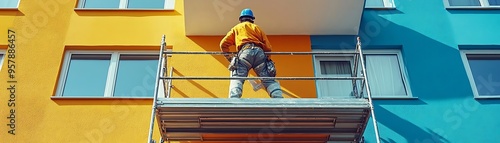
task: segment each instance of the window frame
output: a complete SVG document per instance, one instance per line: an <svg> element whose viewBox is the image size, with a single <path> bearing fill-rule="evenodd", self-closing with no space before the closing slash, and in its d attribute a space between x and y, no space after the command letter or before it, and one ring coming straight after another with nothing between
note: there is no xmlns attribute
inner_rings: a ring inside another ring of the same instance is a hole
<svg viewBox="0 0 500 143"><path fill-rule="evenodd" d="M477 0L480 2L480 6L451 6L449 2L451 0L443 0L446 8L449 9L500 9L500 5L498 6L493 6L489 5L489 1L487 0Z"/></svg>
<svg viewBox="0 0 500 143"><path fill-rule="evenodd" d="M383 2L383 6L366 6L366 5L365 3L365 8L372 9L392 9L396 8L394 0L382 0Z"/></svg>
<svg viewBox="0 0 500 143"><path fill-rule="evenodd" d="M415 99L418 97L414 97L412 93L410 82L407 71L402 55L401 50L387 49L379 49L375 50L363 50L363 56L370 55L396 55L398 59L399 68L404 87L406 91L406 95L384 96L374 96L372 93L372 98L375 99ZM322 72L318 69L320 68L318 64L319 62L317 58L318 57L330 57L332 58L344 56L348 56L353 57L351 61L350 60L352 68L354 68L354 59L353 54L338 54L334 55L315 55L313 56L314 68L314 74L318 76L318 72ZM313 51L324 52L328 52L347 53L352 52L352 50L315 50ZM316 82L316 87L318 99L321 96L319 90L318 86L318 82ZM363 60L366 60L365 56ZM365 68L366 66L366 61L365 63ZM367 98L366 96L363 98Z"/></svg>
<svg viewBox="0 0 500 143"><path fill-rule="evenodd" d="M1 55L3 55L0 60L0 72L3 66L4 60L6 56L6 50L1 49L0 52Z"/></svg>
<svg viewBox="0 0 500 143"><path fill-rule="evenodd" d="M500 97L500 95L496 95L483 96L479 95L475 81L469 63L467 56L467 54L487 55L490 54L500 55L500 50L460 50L460 52L463 64L466 71L467 76L469 80L469 83L472 89L474 96L474 98L479 99L499 99Z"/></svg>
<svg viewBox="0 0 500 143"><path fill-rule="evenodd" d="M118 8L84 8L86 0L78 0L77 7L76 9L81 10L174 10L175 6L175 1L177 0L164 0L164 7L161 9L140 8L127 8L128 2L130 0L120 0Z"/></svg>
<svg viewBox="0 0 500 143"><path fill-rule="evenodd" d="M147 55L159 55L159 52L155 51L108 51L110 50L103 51L99 51L77 50L73 50L65 52L63 64L60 71L61 71L58 81L58 83L55 97L66 98L98 98L96 99L103 98L115 98L119 99L126 98L132 98L151 99L154 97L115 97L113 92L115 88L117 76L119 60L121 54ZM92 54L107 55L111 55L110 62L110 66L109 64L108 70L104 92L104 96L95 97L81 96L63 96L63 92L67 77L72 54ZM164 85L160 84L158 95L158 97L162 97L166 96L164 91L162 90ZM157 70L155 67L155 72Z"/></svg>
<svg viewBox="0 0 500 143"><path fill-rule="evenodd" d="M369 55L396 55L398 60L399 68L401 76L403 83L403 85L405 88L407 95L384 96L376 96L372 95L372 98L376 98L387 99L393 98L397 99L414 98L411 91L410 80L409 81L407 70L405 64L404 66L404 61L402 55L401 50L363 50L363 52L364 56Z"/></svg>
<svg viewBox="0 0 500 143"><path fill-rule="evenodd" d="M318 76L321 75L321 61L346 61L350 62L350 66L352 70L353 69L354 63L354 59L352 54L339 54L335 55L315 55L313 56L314 66L314 73L316 77L320 77ZM318 81L315 82L317 94L317 98L329 98L320 94L323 93L319 91L321 91ZM346 52L348 52L347 50Z"/></svg>

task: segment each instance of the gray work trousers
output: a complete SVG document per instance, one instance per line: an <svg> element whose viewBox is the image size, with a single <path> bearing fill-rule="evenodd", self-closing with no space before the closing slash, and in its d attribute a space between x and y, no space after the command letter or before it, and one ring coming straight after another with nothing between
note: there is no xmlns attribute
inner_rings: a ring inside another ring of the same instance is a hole
<svg viewBox="0 0 500 143"><path fill-rule="evenodd" d="M267 57L261 47L255 46L250 47L252 48L245 49L239 52L237 68L231 72L231 77L247 77L249 69L253 69L259 77L269 77L265 62ZM273 79L266 79L261 81L268 93L271 98L283 98L281 88L279 83ZM242 94L243 85L246 80L230 80L229 98L241 98Z"/></svg>

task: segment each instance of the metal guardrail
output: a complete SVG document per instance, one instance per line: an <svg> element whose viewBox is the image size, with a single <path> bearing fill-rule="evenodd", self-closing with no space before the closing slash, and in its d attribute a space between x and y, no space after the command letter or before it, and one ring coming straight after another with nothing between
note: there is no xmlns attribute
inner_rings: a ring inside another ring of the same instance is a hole
<svg viewBox="0 0 500 143"><path fill-rule="evenodd" d="M359 54L359 52L265 52L265 54L270 55L330 55L349 54ZM207 55L218 55L233 54L237 54L237 52L217 52L209 51L205 52L193 51L164 51L163 54L184 54Z"/></svg>
<svg viewBox="0 0 500 143"><path fill-rule="evenodd" d="M188 76L185 76L181 77L160 77L160 79L170 79L174 80L185 79L207 80L237 80L235 79L244 80L249 80L247 79L253 80L257 79L264 80L268 79L283 80L362 80L365 78L361 77L208 77Z"/></svg>
<svg viewBox="0 0 500 143"><path fill-rule="evenodd" d="M258 79L262 80L266 79L285 80L353 80L353 86L355 86L355 80L362 80L366 78L354 76L352 77L213 77L191 76L180 76L178 77L160 77L160 79L173 80L185 79L206 80L229 80L242 79L253 80ZM265 54L270 55L343 55L347 54L352 55L358 55L360 52L348 52L345 51L341 52L265 52ZM205 52L193 51L165 51L161 54L181 54L204 55L217 55L238 54L235 52L219 52L209 51ZM358 61L356 60L356 66L353 75L357 75L357 65ZM358 51L360 50L355 50ZM360 56L355 56L358 57Z"/></svg>

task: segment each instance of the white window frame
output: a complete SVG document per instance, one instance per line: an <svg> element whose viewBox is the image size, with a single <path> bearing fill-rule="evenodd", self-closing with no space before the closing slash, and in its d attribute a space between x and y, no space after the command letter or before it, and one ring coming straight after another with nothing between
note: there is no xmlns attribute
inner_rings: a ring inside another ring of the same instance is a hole
<svg viewBox="0 0 500 143"><path fill-rule="evenodd" d="M365 6L365 8L396 8L394 1L395 0L382 0L384 5L382 6ZM367 1L369 0L365 0Z"/></svg>
<svg viewBox="0 0 500 143"><path fill-rule="evenodd" d="M500 56L500 50L462 50L460 51L462 59L470 84L471 87L474 95L474 98L480 99L483 98L500 98L500 95L496 96L480 96L476 87L477 87L468 61L467 54L480 54L478 55L485 54L483 55L490 54L499 54Z"/></svg>
<svg viewBox="0 0 500 143"><path fill-rule="evenodd" d="M66 81L66 79L68 72L72 54L92 54L107 55L111 55L110 61L110 65L108 71L104 93L104 96L100 97L87 97L89 98L154 98L152 97L114 97L113 94L114 89L117 75L119 58L121 54L133 54L138 55L136 54L142 55L140 54L149 55L155 55L160 53L156 51L98 51L76 50L66 51L63 63L56 93L56 97L71 98L86 98L86 97L62 96L63 92ZM163 82L160 81L160 85L158 95L158 97L166 97L165 92L163 86ZM155 74L157 69L155 68ZM170 51L171 49L166 50Z"/></svg>
<svg viewBox="0 0 500 143"><path fill-rule="evenodd" d="M369 55L381 55L379 54L395 55L397 56L402 80L403 80L403 84L405 88L407 95L380 96L372 95L372 98L377 99L412 99L417 97L413 97L407 71L403 61L402 54L400 50L387 50L383 49L385 50L363 50L363 54L364 56ZM318 57L324 58L325 57L330 57L332 58L327 60L349 61L351 62L352 69L354 69L354 56L351 54L343 54L337 55L339 54L335 55L317 55L313 56L315 75L318 75L318 72L321 72ZM316 52L327 52L348 53L353 51L351 50L313 50ZM318 82L316 82L318 97L319 98L321 97L318 86ZM343 59L340 57L349 56L349 59L343 58L347 60L339 60L337 59ZM361 63L357 63L361 66ZM357 69L360 70L362 69ZM366 86L365 89L366 91Z"/></svg>
<svg viewBox="0 0 500 143"><path fill-rule="evenodd" d="M453 8L451 9L455 8L462 9L462 8L466 9L483 8L489 9L490 8L500 8L500 6L491 6L489 5L489 1L487 0L477 0L480 2L480 6L451 6L449 2L449 0L443 0L446 7L447 8Z"/></svg>
<svg viewBox="0 0 500 143"><path fill-rule="evenodd" d="M350 62L351 68L353 71L354 63L354 59L352 54L339 54L337 55L315 55L314 57L313 55L315 76L317 76L321 75L321 69L320 62L323 61L346 61ZM318 82L316 82L317 98L329 98L320 94L323 92L320 92L321 90ZM321 51L324 52L332 52L330 51ZM345 51L348 52L350 51ZM342 52L341 50L340 52Z"/></svg>
<svg viewBox="0 0 500 143"><path fill-rule="evenodd" d="M116 9L124 10L157 10L157 9L139 8L127 8L128 2L130 0L120 0L119 7L119 8ZM176 0L164 0L164 5L163 9L158 9L161 10L174 10ZM79 0L78 3L78 8L76 9L97 9L95 8L86 8L84 7L86 0ZM115 9L117 8L103 8L106 9Z"/></svg>
<svg viewBox="0 0 500 143"><path fill-rule="evenodd" d="M0 50L0 54L2 54L3 55L0 60L0 72L3 66L3 63L6 56L6 51L4 50Z"/></svg>
<svg viewBox="0 0 500 143"><path fill-rule="evenodd" d="M372 98L414 98L411 91L410 81L408 77L408 73L407 72L406 67L404 64L404 62L401 51L399 50L363 50L363 54L366 55L376 55L383 54L392 55L396 55L398 60L399 66L400 71L402 80L403 80L403 84L405 88L407 95L403 95L385 96L376 96L372 95Z"/></svg>
<svg viewBox="0 0 500 143"><path fill-rule="evenodd" d="M17 7L0 7L0 9L18 9L19 7L20 1L22 0L18 0L18 2L16 6Z"/></svg>

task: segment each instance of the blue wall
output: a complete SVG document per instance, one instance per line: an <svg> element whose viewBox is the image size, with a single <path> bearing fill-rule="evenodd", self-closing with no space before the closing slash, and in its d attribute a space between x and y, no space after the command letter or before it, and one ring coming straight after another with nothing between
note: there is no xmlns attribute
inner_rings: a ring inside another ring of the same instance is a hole
<svg viewBox="0 0 500 143"><path fill-rule="evenodd" d="M442 0L395 0L397 9L385 10L366 9L362 18L359 35L362 39L363 46L370 49L391 48L400 48L407 71L412 94L416 99L405 100L383 99L374 100L376 114L382 141L388 143L467 143L500 142L500 99L475 99L458 49L500 49L500 9L494 10L481 10L477 9L459 10L450 10L446 9ZM355 40L353 36L311 36L312 49L348 48L348 43L354 44ZM371 120L365 133L365 139L371 143L376 142Z"/></svg>

